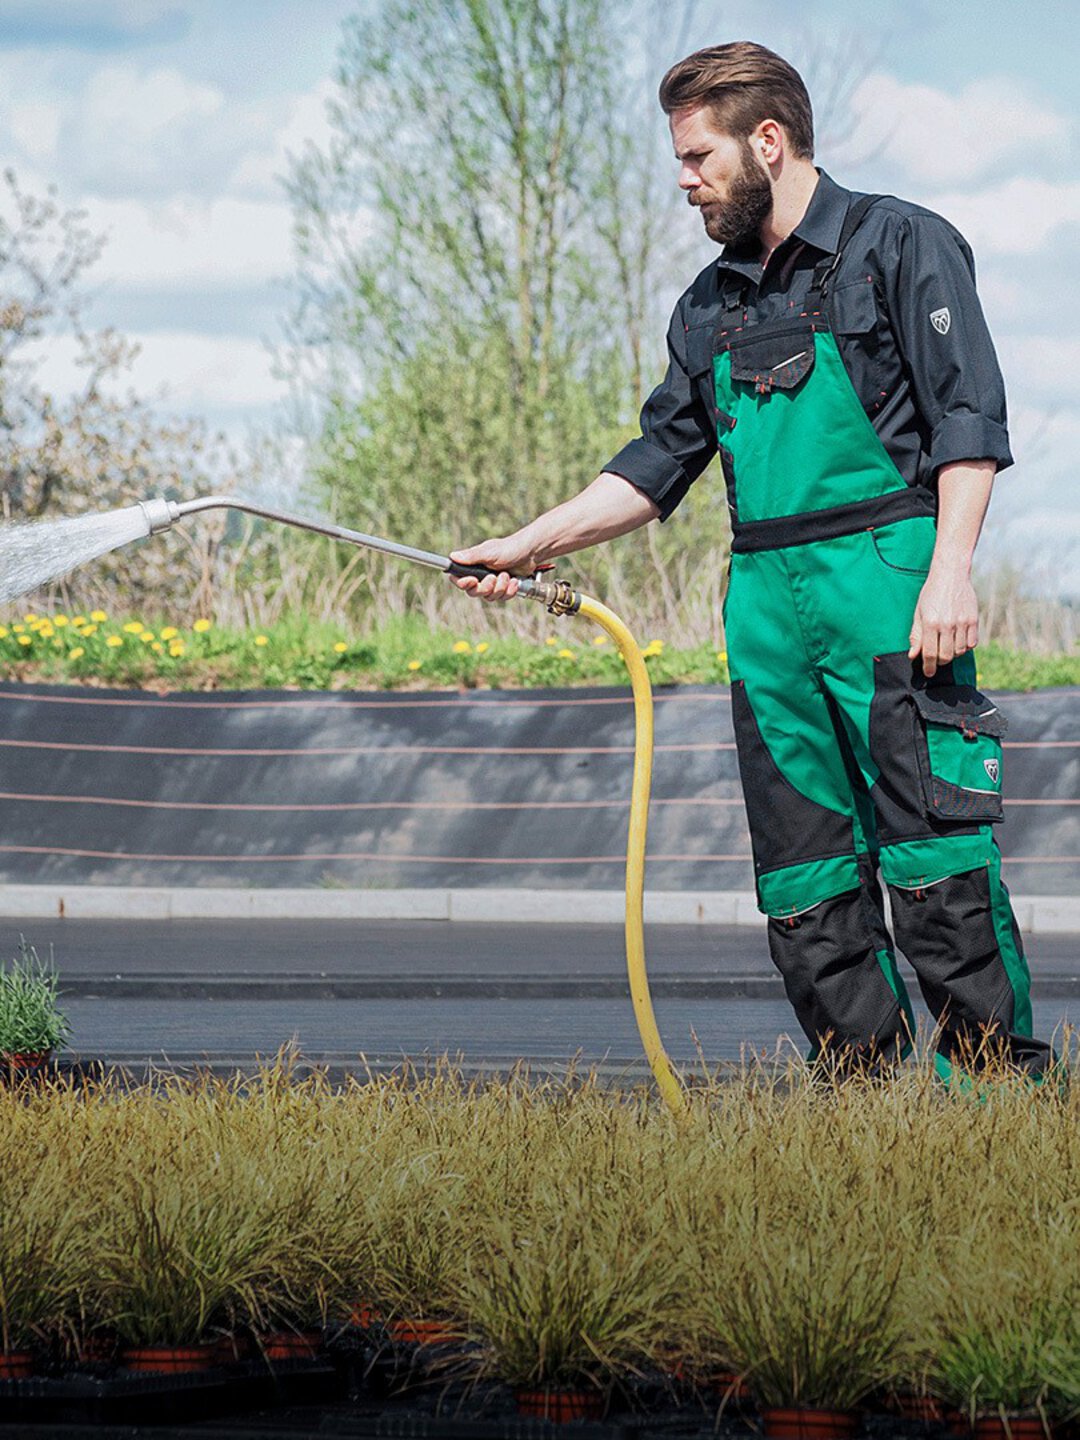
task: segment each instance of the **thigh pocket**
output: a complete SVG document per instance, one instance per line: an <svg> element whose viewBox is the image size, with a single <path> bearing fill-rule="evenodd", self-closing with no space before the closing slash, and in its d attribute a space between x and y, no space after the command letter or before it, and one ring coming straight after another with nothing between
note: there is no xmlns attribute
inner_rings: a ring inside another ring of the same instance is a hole
<svg viewBox="0 0 1080 1440"><path fill-rule="evenodd" d="M1003 820L1001 793L1002 771L1002 738L1007 722L993 702L970 685L940 685L914 689L911 693L915 708L915 742L923 799L929 814L941 819L977 822L995 822Z"/></svg>

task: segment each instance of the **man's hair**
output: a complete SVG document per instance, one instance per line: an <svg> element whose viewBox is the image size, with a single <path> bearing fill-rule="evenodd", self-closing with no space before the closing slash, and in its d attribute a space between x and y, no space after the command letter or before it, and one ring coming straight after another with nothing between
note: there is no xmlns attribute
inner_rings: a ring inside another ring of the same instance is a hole
<svg viewBox="0 0 1080 1440"><path fill-rule="evenodd" d="M701 49L669 68L659 87L659 102L666 115L687 107L707 107L720 131L741 138L748 137L761 121L772 118L784 127L796 156L812 160L814 148L812 107L806 86L795 68L776 53L754 42L735 42Z"/></svg>

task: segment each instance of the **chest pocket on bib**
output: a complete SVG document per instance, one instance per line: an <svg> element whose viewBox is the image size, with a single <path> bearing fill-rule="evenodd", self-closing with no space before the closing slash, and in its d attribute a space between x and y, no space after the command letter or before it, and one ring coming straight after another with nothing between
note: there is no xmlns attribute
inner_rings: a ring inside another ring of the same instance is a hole
<svg viewBox="0 0 1080 1440"><path fill-rule="evenodd" d="M875 412L888 395L880 352L879 311L872 282L865 278L836 287L829 295L827 305L832 330L849 374L857 367L872 388L872 393L859 396L869 414Z"/></svg>
<svg viewBox="0 0 1080 1440"><path fill-rule="evenodd" d="M725 343L730 355L732 381L752 386L759 395L767 395L774 390L794 391L813 370L815 359L815 335L812 325L804 324L761 327L767 332L755 337L754 326Z"/></svg>
<svg viewBox="0 0 1080 1440"><path fill-rule="evenodd" d="M735 423L733 416L717 406L717 395L714 380L714 341L715 329L712 324L691 327L686 333L687 374L705 402L719 430L731 430Z"/></svg>

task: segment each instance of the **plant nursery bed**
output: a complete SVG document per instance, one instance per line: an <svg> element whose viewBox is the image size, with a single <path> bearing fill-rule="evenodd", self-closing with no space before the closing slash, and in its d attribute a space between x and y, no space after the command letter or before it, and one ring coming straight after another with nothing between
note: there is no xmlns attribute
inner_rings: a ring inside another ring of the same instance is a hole
<svg viewBox="0 0 1080 1440"><path fill-rule="evenodd" d="M169 1423L24 1425L18 1430L19 1440L90 1440L186 1440L315 1440L460 1440L758 1440L759 1433L746 1423L724 1416L717 1425L714 1412L704 1413L700 1407L675 1407L665 1415L646 1416L621 1414L604 1421L562 1424L508 1415L484 1419L429 1414L414 1406L390 1401L377 1404L345 1402L322 1406L302 1406L247 1412L220 1419L177 1424L173 1415ZM866 1440L945 1440L947 1431L874 1415L859 1432Z"/></svg>
<svg viewBox="0 0 1080 1440"><path fill-rule="evenodd" d="M192 1421L267 1405L286 1406L338 1399L343 1392L341 1372L328 1361L277 1361L271 1371L263 1361L256 1360L200 1373L170 1375L123 1372L104 1377L76 1373L65 1377L36 1376L24 1379L0 1381L0 1434L6 1425L17 1425L19 1436L29 1433L28 1426L47 1426L49 1434L56 1423L68 1422L82 1428L125 1422L135 1426L154 1425L166 1416L170 1423Z"/></svg>

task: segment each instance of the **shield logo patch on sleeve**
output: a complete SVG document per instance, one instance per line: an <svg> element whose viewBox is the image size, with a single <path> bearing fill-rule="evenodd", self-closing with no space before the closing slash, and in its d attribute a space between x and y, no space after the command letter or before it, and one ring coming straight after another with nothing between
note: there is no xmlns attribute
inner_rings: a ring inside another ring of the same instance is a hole
<svg viewBox="0 0 1080 1440"><path fill-rule="evenodd" d="M982 762L987 774L992 783L996 785L998 783L1000 771L998 759L987 759Z"/></svg>
<svg viewBox="0 0 1080 1440"><path fill-rule="evenodd" d="M930 313L930 320L934 327L940 334L944 335L949 332L951 325L951 315L948 307L943 307Z"/></svg>

